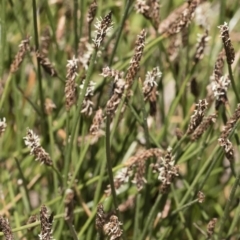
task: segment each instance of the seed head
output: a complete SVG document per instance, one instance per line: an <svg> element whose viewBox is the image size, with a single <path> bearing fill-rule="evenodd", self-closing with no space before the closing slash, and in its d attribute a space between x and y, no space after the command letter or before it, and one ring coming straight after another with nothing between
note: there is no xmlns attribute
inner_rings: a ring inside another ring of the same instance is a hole
<svg viewBox="0 0 240 240"><path fill-rule="evenodd" d="M225 21L224 25L221 25L219 26L222 40L223 42L224 47L226 54L227 62L230 66L234 61L235 57L235 52L233 47L231 41L229 34L229 28L226 22Z"/></svg>
<svg viewBox="0 0 240 240"><path fill-rule="evenodd" d="M41 233L39 235L39 239L42 240L51 240L53 239L52 235L52 231L53 215L49 216L48 213L47 209L45 205L44 204L41 208L40 213L41 231Z"/></svg>
<svg viewBox="0 0 240 240"><path fill-rule="evenodd" d="M194 113L191 117L191 119L188 127L187 134L189 135L193 133L194 131L199 125L202 121L203 118L208 105L206 99L202 99L204 100L199 100L198 104L196 104L196 110L195 108Z"/></svg>
<svg viewBox="0 0 240 240"><path fill-rule="evenodd" d="M87 16L87 20L88 24L91 24L93 21L96 15L98 5L97 4L96 0L94 0L90 5Z"/></svg>
<svg viewBox="0 0 240 240"><path fill-rule="evenodd" d="M94 40L93 40L95 47L96 48L98 49L103 41L106 35L112 28L112 22L111 18L112 14L110 11L103 19L99 20L98 19L96 25L95 23L96 31L96 36Z"/></svg>
<svg viewBox="0 0 240 240"><path fill-rule="evenodd" d="M0 138L1 136L5 131L6 127L7 127L6 120L4 117L2 121L0 118Z"/></svg>
<svg viewBox="0 0 240 240"><path fill-rule="evenodd" d="M6 239L7 240L12 240L14 239L12 231L9 223L7 219L3 218L0 214L0 228L4 235Z"/></svg>
<svg viewBox="0 0 240 240"><path fill-rule="evenodd" d="M213 235L216 223L217 223L217 218L213 218L212 221L211 219L207 226L207 230L208 238L211 238L212 234Z"/></svg>
<svg viewBox="0 0 240 240"><path fill-rule="evenodd" d="M52 161L48 153L44 150L40 144L40 142L39 137L35 134L33 132L30 128L29 130L28 128L26 137L23 138L25 142L25 144L29 149L30 147L30 154L35 156L36 160L40 161L41 163L46 165L48 166L52 166Z"/></svg>

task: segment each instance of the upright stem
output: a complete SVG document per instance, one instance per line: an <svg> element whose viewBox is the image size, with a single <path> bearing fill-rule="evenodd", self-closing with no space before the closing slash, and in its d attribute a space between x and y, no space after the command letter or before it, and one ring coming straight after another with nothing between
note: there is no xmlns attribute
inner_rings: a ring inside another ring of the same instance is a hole
<svg viewBox="0 0 240 240"><path fill-rule="evenodd" d="M228 65L228 69L231 82L233 88L237 101L237 103L240 103L240 99L238 91L236 86L235 83L232 71L231 65L229 63Z"/></svg>
<svg viewBox="0 0 240 240"><path fill-rule="evenodd" d="M127 0L127 2L124 12L123 16L121 20L120 26L117 34L116 41L114 45L114 47L110 58L109 65L110 66L112 65L113 59L115 55L116 51L120 38L124 25L126 19L128 14L128 12L132 2L134 1L131 0Z"/></svg>
<svg viewBox="0 0 240 240"><path fill-rule="evenodd" d="M222 239L222 234L224 229L224 225L227 221L227 220L229 213L229 209L234 199L235 194L236 192L238 184L239 186L240 180L240 174L238 174L238 176L236 178L232 189L228 200L224 210L224 214L222 218L221 219L220 224L220 228L218 234L218 239Z"/></svg>
<svg viewBox="0 0 240 240"><path fill-rule="evenodd" d="M110 115L107 115L106 124L106 156L108 172L109 182L110 182L111 190L113 198L113 202L116 210L118 210L117 198L115 189L113 175L112 168L110 144L110 121L111 123Z"/></svg>
<svg viewBox="0 0 240 240"><path fill-rule="evenodd" d="M77 54L78 46L78 20L77 16L78 12L78 0L74 0L74 40L75 54ZM82 16L82 11L81 14ZM83 2L82 0L81 2Z"/></svg>
<svg viewBox="0 0 240 240"><path fill-rule="evenodd" d="M6 9L7 1L5 0L3 0L1 6L1 31L0 48L1 55L0 72L0 78L4 77L3 76L4 68L4 60L5 54L4 54L6 39L6 21L5 23Z"/></svg>
<svg viewBox="0 0 240 240"><path fill-rule="evenodd" d="M42 115L43 119L45 119L44 103L44 99L42 83L41 72L40 65L40 61L41 60L37 59L37 68L38 84L39 90L40 100ZM35 44L36 50L40 49L39 48L38 34L37 17L37 13L36 0L32 0L32 4L33 8L32 7L33 13L33 22L34 26ZM43 130L44 128L44 122L46 121L42 121L43 125Z"/></svg>

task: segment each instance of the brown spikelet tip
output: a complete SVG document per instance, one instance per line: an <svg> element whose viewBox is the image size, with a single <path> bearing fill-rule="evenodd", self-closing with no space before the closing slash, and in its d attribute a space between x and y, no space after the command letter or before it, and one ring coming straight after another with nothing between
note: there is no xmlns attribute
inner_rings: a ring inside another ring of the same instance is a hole
<svg viewBox="0 0 240 240"><path fill-rule="evenodd" d="M199 100L198 104L196 104L196 110L195 108L194 113L191 117L190 124L189 122L187 133L189 135L193 133L194 131L199 125L202 121L203 118L208 105L206 99L202 99L204 100Z"/></svg>
<svg viewBox="0 0 240 240"><path fill-rule="evenodd" d="M47 209L45 205L44 204L41 208L40 213L41 230L41 232L39 235L39 238L43 240L49 240L53 239L52 235L52 231L53 215L50 215L49 217Z"/></svg>
<svg viewBox="0 0 240 240"><path fill-rule="evenodd" d="M31 37L28 37L21 41L21 42L19 46L19 50L17 54L16 54L14 59L11 65L10 70L11 73L15 73L19 68L21 64L24 59L25 55L28 52L26 51L30 51L30 41Z"/></svg>
<svg viewBox="0 0 240 240"><path fill-rule="evenodd" d="M110 11L101 21L99 20L98 19L96 25L95 23L96 31L96 35L94 40L93 40L95 47L96 48L98 49L103 41L107 33L111 30L112 26L112 21L111 16L112 18L112 14Z"/></svg>
<svg viewBox="0 0 240 240"><path fill-rule="evenodd" d="M85 114L87 116L91 116L93 112L93 102L91 101L92 97L94 94L94 90L95 82L91 81L90 82L87 88L83 102L82 107L81 113ZM80 86L81 92L84 86L85 80L83 80L82 84Z"/></svg>
<svg viewBox="0 0 240 240"><path fill-rule="evenodd" d="M240 104L238 104L237 107L234 112L233 116L229 119L221 132L221 136L219 137L224 138L228 138L235 125L239 119L240 117Z"/></svg>
<svg viewBox="0 0 240 240"><path fill-rule="evenodd" d="M233 145L229 139L225 138L219 138L218 140L219 144L224 150L226 158L230 161L233 161L234 157L234 152Z"/></svg>
<svg viewBox="0 0 240 240"><path fill-rule="evenodd" d="M144 101L149 101L150 105L150 115L153 116L156 114L156 105L158 92L157 91L157 79L159 79L161 77L162 73L160 72L158 67L157 67L152 70L152 71L147 73L145 78L142 91L143 91L144 99Z"/></svg>
<svg viewBox="0 0 240 240"><path fill-rule="evenodd" d="M65 208L65 220L71 222L73 221L73 217L74 205L74 191L71 189L66 189L65 194L65 198L64 202Z"/></svg>
<svg viewBox="0 0 240 240"><path fill-rule="evenodd" d="M193 17L193 15L198 4L198 0L194 0L190 2L187 7L183 9L182 13L175 18L173 18L172 22L168 24L167 34L170 35L175 34L179 32L188 25L191 21Z"/></svg>
<svg viewBox="0 0 240 240"><path fill-rule="evenodd" d="M53 111L56 107L56 105L54 103L50 98L46 98L45 101L45 111L47 115L51 115Z"/></svg>
<svg viewBox="0 0 240 240"><path fill-rule="evenodd" d="M103 123L103 110L100 108L96 113L93 119L92 126L91 124L90 130L90 134L94 135L98 134L100 128L102 123Z"/></svg>
<svg viewBox="0 0 240 240"><path fill-rule="evenodd" d="M65 104L68 112L75 103L77 98L76 93L76 85L75 80L78 74L77 75L78 65L78 61L74 56L72 60L68 60L67 67L66 83L65 88Z"/></svg>
<svg viewBox="0 0 240 240"><path fill-rule="evenodd" d="M43 55L46 56L48 55L50 43L51 43L50 28L48 25L47 28L46 26L40 38L41 43L40 48Z"/></svg>
<svg viewBox="0 0 240 240"><path fill-rule="evenodd" d="M161 182L161 186L160 189L162 193L166 193L168 190L170 185L173 181L179 174L179 170L178 166L175 165L174 157L172 155L172 149L169 147L163 157L160 158L155 164L151 164L152 169L153 167L153 172L157 172L158 174L158 178Z"/></svg>
<svg viewBox="0 0 240 240"><path fill-rule="evenodd" d="M36 56L40 64L43 68L45 72L49 74L49 75L53 77L57 76L57 73L55 69L49 59L43 54L39 51L38 50L34 53L36 53Z"/></svg>
<svg viewBox="0 0 240 240"><path fill-rule="evenodd" d="M235 52L233 47L231 41L229 34L229 28L226 22L224 24L219 26L222 40L223 42L224 47L226 54L227 62L230 66L234 61L235 57Z"/></svg>
<svg viewBox="0 0 240 240"><path fill-rule="evenodd" d="M225 52L223 49L218 55L217 59L215 63L214 70L214 79L217 83L219 80L223 75L224 59L226 55L225 56Z"/></svg>
<svg viewBox="0 0 240 240"><path fill-rule="evenodd" d="M44 150L40 144L40 140L38 136L30 129L29 130L28 128L26 137L23 138L26 146L29 148L30 148L30 154L35 156L33 157L35 157L37 161L39 161L43 164L47 165L48 166L52 166L53 164L53 163L48 153Z"/></svg>
<svg viewBox="0 0 240 240"><path fill-rule="evenodd" d="M87 16L87 20L88 24L91 24L93 21L96 15L97 9L97 5L98 7L96 0L94 0L90 5Z"/></svg>
<svg viewBox="0 0 240 240"><path fill-rule="evenodd" d="M0 118L0 138L1 136L5 131L6 127L7 127L6 120L4 117L2 121Z"/></svg>
<svg viewBox="0 0 240 240"><path fill-rule="evenodd" d="M211 219L207 226L207 233L209 239L212 235L213 235L216 223L217 223L217 218L213 218L212 221Z"/></svg>
<svg viewBox="0 0 240 240"><path fill-rule="evenodd" d="M203 203L205 199L205 196L203 192L199 191L197 195L198 201L199 203Z"/></svg>
<svg viewBox="0 0 240 240"><path fill-rule="evenodd" d="M143 29L140 34L139 34L137 39L135 45L134 55L130 62L130 65L127 71L126 78L126 88L129 89L130 89L133 83L134 78L135 78L137 73L140 66L140 61L143 54L144 47L145 45L146 31Z"/></svg>
<svg viewBox="0 0 240 240"><path fill-rule="evenodd" d="M6 239L7 240L12 240L14 239L12 231L9 223L7 219L3 218L0 214L0 231L2 231Z"/></svg>
<svg viewBox="0 0 240 240"><path fill-rule="evenodd" d="M115 112L121 101L122 96L124 92L125 87L125 83L123 79L123 74L120 72L116 70L113 70L108 67L106 67L105 69L104 67L102 74L104 77L109 77L114 78L110 95L110 99L108 101L106 105L106 114L111 116L112 117L114 116Z"/></svg>
<svg viewBox="0 0 240 240"><path fill-rule="evenodd" d="M202 59L204 55L204 51L207 43L209 41L208 30L206 30L204 35L201 36L200 34L198 37L198 43L194 57L194 63L196 64Z"/></svg>
<svg viewBox="0 0 240 240"><path fill-rule="evenodd" d="M29 224L33 223L37 221L37 216L35 215L31 215L33 216L30 216L27 222L27 224ZM30 227L29 229L28 227L28 231L32 231L34 227Z"/></svg>
<svg viewBox="0 0 240 240"><path fill-rule="evenodd" d="M196 128L191 137L192 140L195 141L200 138L203 134L210 126L211 125L216 122L216 118L217 118L216 114L211 114L213 115L210 115L204 118L199 126Z"/></svg>
<svg viewBox="0 0 240 240"><path fill-rule="evenodd" d="M104 224L103 229L104 234L110 237L111 240L115 240L120 239L121 235L122 237L123 229L122 231L121 227L123 224L119 221L117 216L115 215L111 215L108 222Z"/></svg>

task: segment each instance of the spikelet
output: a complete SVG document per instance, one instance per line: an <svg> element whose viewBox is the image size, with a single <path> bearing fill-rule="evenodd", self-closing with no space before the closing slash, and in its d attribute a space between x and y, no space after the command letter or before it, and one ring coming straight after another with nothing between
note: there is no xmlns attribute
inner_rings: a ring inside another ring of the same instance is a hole
<svg viewBox="0 0 240 240"><path fill-rule="evenodd" d="M53 215L49 216L48 213L47 209L45 205L43 205L41 206L40 215L41 229L41 233L39 235L39 239L42 240L51 240L53 239L52 234L52 229Z"/></svg>
<svg viewBox="0 0 240 240"><path fill-rule="evenodd" d="M30 154L35 156L36 160L41 162L41 164L44 164L48 166L52 166L53 164L53 163L48 153L44 150L40 144L40 140L38 136L30 129L29 130L28 128L26 137L23 138L26 146L29 148L30 148Z"/></svg>
<svg viewBox="0 0 240 240"><path fill-rule="evenodd" d="M7 219L3 218L0 214L0 228L4 235L6 239L7 240L12 240L14 239L13 235L12 230L9 223Z"/></svg>
<svg viewBox="0 0 240 240"><path fill-rule="evenodd" d="M221 25L219 26L222 40L223 42L224 47L226 54L227 62L230 66L234 61L235 57L235 52L233 47L231 41L229 34L229 28L226 22L225 21L224 25Z"/></svg>
<svg viewBox="0 0 240 240"><path fill-rule="evenodd" d="M212 218L214 219L211 219L207 226L207 232L208 238L211 238L212 234L213 235L216 223L217 223L217 218Z"/></svg>
<svg viewBox="0 0 240 240"><path fill-rule="evenodd" d="M96 15L97 9L97 5L98 7L96 0L94 0L90 5L89 9L88 10L87 17L87 21L89 25L92 23Z"/></svg>
<svg viewBox="0 0 240 240"><path fill-rule="evenodd" d="M127 71L126 78L125 76L126 82L126 89L130 90L132 86L134 78L135 78L140 66L140 61L143 54L143 52L145 44L146 31L143 29L140 34L139 34L137 39L135 45L134 55L130 62L130 65Z"/></svg>
<svg viewBox="0 0 240 240"><path fill-rule="evenodd" d="M194 131L199 125L202 121L203 118L208 105L206 99L202 99L204 100L199 100L198 104L196 104L196 110L195 108L194 113L191 117L191 119L188 127L187 134L189 135L193 133Z"/></svg>
<svg viewBox="0 0 240 240"><path fill-rule="evenodd" d="M93 42L95 46L95 48L97 48L98 49L103 41L106 35L112 28L112 22L111 18L112 14L110 11L103 19L99 20L98 19L96 25L95 23L96 31L96 35L94 40L93 38Z"/></svg>
<svg viewBox="0 0 240 240"><path fill-rule="evenodd" d="M19 68L28 50L29 52L30 50L30 41L31 37L27 37L26 39L22 40L19 46L19 50L17 54L16 54L14 59L11 65L10 70L11 73L15 73Z"/></svg>
<svg viewBox="0 0 240 240"><path fill-rule="evenodd" d="M0 118L0 137L1 137L3 133L4 133L7 126L6 121L6 120L4 117L2 121Z"/></svg>

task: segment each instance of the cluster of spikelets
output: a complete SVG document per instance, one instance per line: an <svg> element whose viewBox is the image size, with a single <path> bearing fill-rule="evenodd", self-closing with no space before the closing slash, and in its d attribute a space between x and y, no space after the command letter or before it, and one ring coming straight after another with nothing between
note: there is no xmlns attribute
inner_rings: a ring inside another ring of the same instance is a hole
<svg viewBox="0 0 240 240"><path fill-rule="evenodd" d="M230 77L223 75L224 57L230 66L234 60L234 50L230 41L228 25L225 22L220 28L225 51L220 52L216 61L213 73L211 85L211 94L204 99L199 100L191 117L186 134L191 140L195 141L201 137L217 119L217 111L221 105L227 105L228 101L227 95L227 91L230 84ZM138 191L141 191L147 181L145 178L148 160L154 159L149 165L159 181L159 190L163 193L167 193L175 178L179 176L179 169L176 163L170 146L166 151L156 148L145 149L133 156L124 163L124 168L114 177L114 186L117 191L123 184L131 182L136 184ZM115 70L108 67L103 68L101 75L105 77L111 78L113 83L111 93L107 102L105 110L99 108L96 112L90 130L91 135L98 135L102 125L106 116L110 116L113 119L119 106L123 103L121 111L124 112L124 107L131 95L131 88L138 72L145 45L146 31L142 30L138 36L135 45L134 53L126 73ZM65 92L65 100L66 110L69 111L77 103L78 95L78 91L85 96L82 104L81 113L89 116L93 114L94 110L94 104L92 100L94 93L94 82L90 82L85 89L84 77L81 84L77 90L76 83L80 65L87 71L93 51L98 51L106 35L112 27L111 12L101 20L97 20L96 29L96 34L92 44L87 49L87 53L82 53L85 51L79 50L78 57L73 57L67 64ZM169 37L184 30L191 20L194 12L197 6L201 1L192 1L178 9L160 24L159 21L159 2L152 0L144 1L136 1L135 6L136 11L151 21L154 27L159 33L164 34ZM30 36L23 40L19 46L19 50L11 66L11 73L15 73L19 68L27 52L34 52L39 63L46 72L53 77L59 76L53 65L47 57L48 53L49 39L49 31L46 30L42 39L42 44L39 50L30 46ZM105 213L103 209L103 205L99 203L95 221L97 230L104 233L112 240L120 238L123 234L122 225L115 212ZM158 81L163 73L156 67L146 74L142 89L144 100L150 104L150 115L155 116L158 92L157 91ZM232 117L229 119L224 127L218 140L220 145L224 149L227 159L234 160L234 152L232 143L229 139L232 131L240 117L240 105L238 105ZM35 158L35 159L48 166L54 165L49 155L40 144L40 139L32 130L28 129L24 139L26 146L30 148L30 152ZM53 219L52 215L48 216L46 207L42 206L40 213L41 231L39 239L52 239L52 225ZM66 192L65 202L65 220L71 224L73 220L73 212L74 206L73 201L74 195L73 190L69 189ZM193 60L195 65L202 59L207 42L209 38L207 28L204 35L200 36L197 45ZM7 220L0 216L0 225L4 234L7 239L13 239L12 232ZM96 14L97 3L94 0L89 9L87 21L90 26ZM209 115L205 116L209 104L211 104L213 95L215 98L215 106L216 112ZM216 222L216 219L212 219L208 225L207 231L209 238L213 233ZM46 103L46 112L50 114L55 105L49 99ZM123 210L128 206L133 205L133 198L129 198L124 204L118 207ZM0 123L0 137L4 132L7 126L4 118ZM198 194L199 203L204 200L204 195L201 193ZM105 190L106 196L111 194L110 186ZM85 45L86 41L82 39L81 45Z"/></svg>

